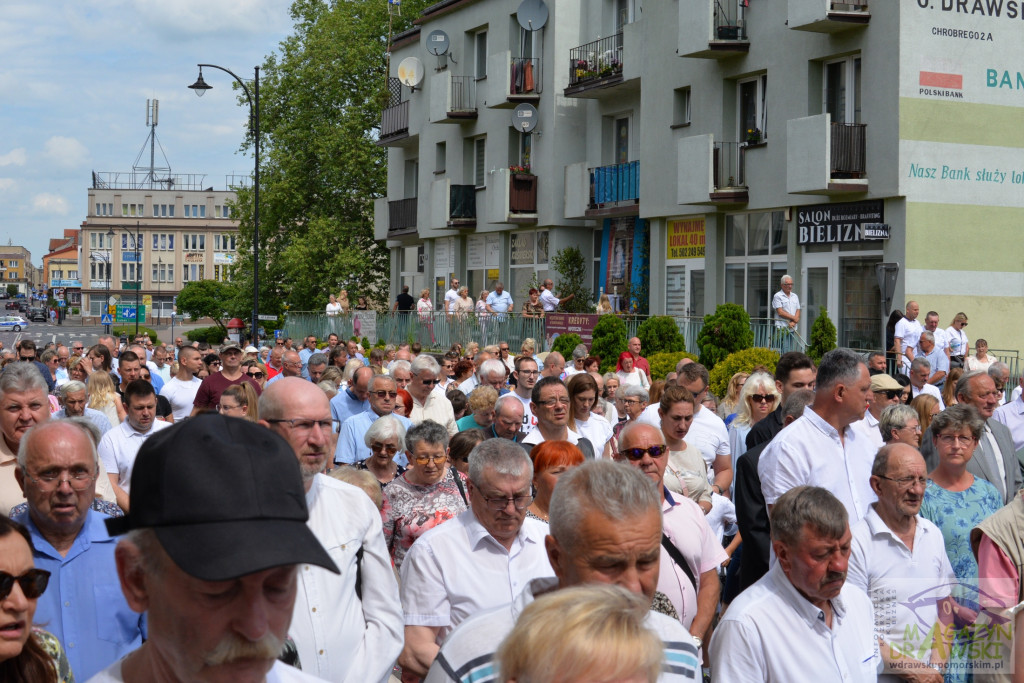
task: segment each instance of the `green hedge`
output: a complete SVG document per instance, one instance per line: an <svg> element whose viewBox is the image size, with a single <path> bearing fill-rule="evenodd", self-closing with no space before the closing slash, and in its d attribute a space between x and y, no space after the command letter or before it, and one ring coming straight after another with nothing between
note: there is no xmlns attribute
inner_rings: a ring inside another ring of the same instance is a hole
<svg viewBox="0 0 1024 683"><path fill-rule="evenodd" d="M810 334L810 344L807 350L807 355L817 364L826 353L836 348L837 336L837 331L835 326L829 318L826 307L823 306L812 326Z"/></svg>
<svg viewBox="0 0 1024 683"><path fill-rule="evenodd" d="M197 342L206 342L212 345L220 345L223 341L226 335L226 331L218 326L210 326L212 327L196 328L186 332L186 336L190 341Z"/></svg>
<svg viewBox="0 0 1024 683"><path fill-rule="evenodd" d="M621 353L627 350L627 329L625 323L617 315L601 315L592 332L593 339L590 351L591 355L601 357L600 373L614 371L618 357Z"/></svg>
<svg viewBox="0 0 1024 683"><path fill-rule="evenodd" d="M765 366L773 375L780 356L778 352L764 348L749 348L731 354L717 364L710 374L709 390L718 398L725 397L729 381L736 372L750 372L757 366Z"/></svg>
<svg viewBox="0 0 1024 683"><path fill-rule="evenodd" d="M581 337L574 333L566 333L558 336L555 340L550 351L560 353L566 361L567 364L571 362L573 350L580 344L583 343Z"/></svg>
<svg viewBox="0 0 1024 683"><path fill-rule="evenodd" d="M703 328L699 334L697 341L700 352L700 363L710 370L732 353L753 347L754 338L749 315L741 305L727 303L718 305L714 314L705 315Z"/></svg>
<svg viewBox="0 0 1024 683"><path fill-rule="evenodd" d="M120 325L112 328L111 334L116 337L127 336L130 343L136 335L136 329L134 324L129 325ZM138 328L138 334L147 334L154 344L159 344L158 334L153 329L140 325Z"/></svg>
<svg viewBox="0 0 1024 683"><path fill-rule="evenodd" d="M675 368L679 361L685 357L697 362L697 357L693 354L683 351L660 353L646 357L651 370L651 377L652 381L663 380L668 373L675 371Z"/></svg>
<svg viewBox="0 0 1024 683"><path fill-rule="evenodd" d="M641 323L637 331L637 336L641 342L642 353L647 357L662 353L671 353L685 351L685 341L674 319L668 316L653 316Z"/></svg>

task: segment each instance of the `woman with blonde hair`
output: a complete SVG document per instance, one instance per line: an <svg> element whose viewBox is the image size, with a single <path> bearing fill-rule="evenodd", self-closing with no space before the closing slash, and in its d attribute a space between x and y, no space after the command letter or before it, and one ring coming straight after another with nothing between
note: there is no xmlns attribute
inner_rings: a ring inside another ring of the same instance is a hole
<svg viewBox="0 0 1024 683"><path fill-rule="evenodd" d="M595 312L600 315L610 314L614 312L613 308L610 302L608 295L602 293L599 298L599 301Z"/></svg>
<svg viewBox="0 0 1024 683"><path fill-rule="evenodd" d="M956 396L956 386L964 371L962 367L953 367L946 376L941 394L942 400L945 407L949 407L958 403Z"/></svg>
<svg viewBox="0 0 1024 683"><path fill-rule="evenodd" d="M929 427L934 416L941 412L939 401L933 396L926 394L920 394L910 402L909 406L916 411L920 426L920 432L923 434Z"/></svg>
<svg viewBox="0 0 1024 683"><path fill-rule="evenodd" d="M717 411L718 416L724 420L727 428L735 418L739 409L740 399L740 392L750 373L741 371L736 373L731 377L727 387L727 391L726 395L719 403Z"/></svg>
<svg viewBox="0 0 1024 683"><path fill-rule="evenodd" d="M740 392L736 416L729 427L730 450L734 469L736 461L746 450L746 438L753 426L766 417L776 408L781 398L780 393L772 376L766 372L756 371L746 379Z"/></svg>
<svg viewBox="0 0 1024 683"><path fill-rule="evenodd" d="M468 287L464 285L459 288L457 293L457 297L453 304L451 312L454 316L460 319L465 318L468 314L473 312L475 303L468 293Z"/></svg>
<svg viewBox="0 0 1024 683"><path fill-rule="evenodd" d="M496 659L500 667L500 681L509 683L656 683L661 675L664 645L660 636L648 625L650 610L649 600L616 585L593 584L563 588L540 596L525 608L496 652Z"/></svg>
<svg viewBox="0 0 1024 683"><path fill-rule="evenodd" d="M258 397L250 382L243 382L237 385L230 386L221 394L220 401L217 407L219 413L226 416L242 418L254 422L258 421Z"/></svg>
<svg viewBox="0 0 1024 683"><path fill-rule="evenodd" d="M350 303L348 297L347 290L342 289L339 294L337 298L337 303L340 307L340 313L343 315L347 315L350 311Z"/></svg>
<svg viewBox="0 0 1024 683"><path fill-rule="evenodd" d="M91 374L87 383L88 407L103 412L113 426L124 421L126 414L109 373L98 371Z"/></svg>
<svg viewBox="0 0 1024 683"><path fill-rule="evenodd" d="M498 398L498 391L490 385L479 385L470 392L467 402L470 414L463 417L456 422L459 432L474 429L489 429L495 420L495 405Z"/></svg>

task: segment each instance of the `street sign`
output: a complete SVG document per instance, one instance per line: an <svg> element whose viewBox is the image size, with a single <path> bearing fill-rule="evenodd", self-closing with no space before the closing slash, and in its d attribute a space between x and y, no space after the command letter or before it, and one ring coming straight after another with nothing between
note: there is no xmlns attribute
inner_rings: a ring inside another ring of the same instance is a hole
<svg viewBox="0 0 1024 683"><path fill-rule="evenodd" d="M117 306L116 317L117 322L125 322L134 323L137 319L141 321L146 319L146 306L139 306L138 308L133 304L121 304Z"/></svg>
<svg viewBox="0 0 1024 683"><path fill-rule="evenodd" d="M113 305L108 305L107 309L108 315L112 315L116 314L117 309L116 305L111 304Z"/></svg>
<svg viewBox="0 0 1024 683"><path fill-rule="evenodd" d="M152 295L143 295L142 299L142 303L146 305L147 307L151 307L152 305Z"/></svg>
<svg viewBox="0 0 1024 683"><path fill-rule="evenodd" d="M101 324L106 325L113 324L113 316L108 313L101 316Z"/></svg>
<svg viewBox="0 0 1024 683"><path fill-rule="evenodd" d="M64 308L66 305L65 301L62 299L58 302L59 306L59 307Z"/></svg>
<svg viewBox="0 0 1024 683"><path fill-rule="evenodd" d="M262 314L258 314L257 317L258 320L269 321L276 321L278 317L274 315Z"/></svg>

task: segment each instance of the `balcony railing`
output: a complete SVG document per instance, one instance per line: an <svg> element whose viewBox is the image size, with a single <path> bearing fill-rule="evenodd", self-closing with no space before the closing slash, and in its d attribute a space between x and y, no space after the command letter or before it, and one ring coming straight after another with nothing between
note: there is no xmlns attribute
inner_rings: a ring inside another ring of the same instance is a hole
<svg viewBox="0 0 1024 683"><path fill-rule="evenodd" d="M393 235L402 234L415 231L417 226L417 215L418 201L416 197L392 201L388 202L389 221L388 226L388 235Z"/></svg>
<svg viewBox="0 0 1024 683"><path fill-rule="evenodd" d="M716 0L714 8L714 40L721 41L747 41L745 24L739 16L739 10L735 3L721 2Z"/></svg>
<svg viewBox="0 0 1024 683"><path fill-rule="evenodd" d="M382 113L381 134L381 139L385 139L402 134L408 133L409 123L409 101L405 101L393 106L385 108Z"/></svg>
<svg viewBox="0 0 1024 683"><path fill-rule="evenodd" d="M621 77L622 71L622 32L594 41L570 50L570 71L569 88L616 77Z"/></svg>
<svg viewBox="0 0 1024 683"><path fill-rule="evenodd" d="M594 168L590 169L590 185L591 191L590 206L591 210L606 205L631 201L638 204L639 198L639 161L624 163Z"/></svg>
<svg viewBox="0 0 1024 683"><path fill-rule="evenodd" d="M744 175L744 145L736 142L715 142L713 152L713 184L716 191L731 188L742 188L746 187Z"/></svg>
<svg viewBox="0 0 1024 683"><path fill-rule="evenodd" d="M477 215L476 210L476 187L472 185L451 185L449 199L449 215L450 223L475 224Z"/></svg>
<svg viewBox="0 0 1024 683"><path fill-rule="evenodd" d="M451 94L448 114L453 115L471 116L475 117L477 113L476 94L476 82L473 77L465 76L452 76L451 81Z"/></svg>
<svg viewBox="0 0 1024 683"><path fill-rule="evenodd" d="M539 95L542 89L540 67L540 58L531 58L520 57L511 59L510 96L526 96Z"/></svg>
<svg viewBox="0 0 1024 683"><path fill-rule="evenodd" d="M537 176L524 174L511 174L510 179L509 212L515 214L535 214L537 210Z"/></svg>
<svg viewBox="0 0 1024 683"><path fill-rule="evenodd" d="M831 173L833 177L848 178L862 178L866 173L866 124L848 123L831 123Z"/></svg>

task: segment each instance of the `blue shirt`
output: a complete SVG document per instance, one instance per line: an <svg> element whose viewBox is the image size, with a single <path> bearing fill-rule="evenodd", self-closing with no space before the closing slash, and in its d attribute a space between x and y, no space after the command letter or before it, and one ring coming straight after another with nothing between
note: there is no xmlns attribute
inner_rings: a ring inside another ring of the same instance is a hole
<svg viewBox="0 0 1024 683"><path fill-rule="evenodd" d="M337 393L331 400L330 404L332 419L335 424L335 430L339 432L345 420L370 408L368 401L359 401L347 388ZM339 437L336 447L334 462L347 462L342 456L342 441Z"/></svg>
<svg viewBox="0 0 1024 683"><path fill-rule="evenodd" d="M83 417L89 419L100 431L102 435L112 428L110 421L102 411L86 407ZM66 410L62 409L52 415L50 419L62 419L67 417Z"/></svg>
<svg viewBox="0 0 1024 683"><path fill-rule="evenodd" d="M335 463L354 464L366 459L372 454L369 448L365 444L364 438L365 434L372 424L380 417L371 408L347 418L342 424L338 440L335 457ZM407 430L413 425L410 419L393 412L392 416L399 420ZM404 451L395 455L395 462L404 467L409 463Z"/></svg>
<svg viewBox="0 0 1024 683"><path fill-rule="evenodd" d="M298 352L302 365L301 376L308 380L309 376L307 366L309 357L318 351L304 348Z"/></svg>
<svg viewBox="0 0 1024 683"><path fill-rule="evenodd" d="M499 313L506 312L513 306L513 299L507 290L503 290L499 295L496 291L492 291L487 298L486 303L492 307L494 311Z"/></svg>
<svg viewBox="0 0 1024 683"><path fill-rule="evenodd" d="M52 572L48 587L38 600L35 622L42 625L60 640L77 680L87 680L141 645L146 633L145 616L131 610L122 594L114 557L117 540L108 536L104 523L106 516L90 508L84 525L66 556L62 557L41 534L27 511L14 519L29 528L35 548L34 567Z"/></svg>

